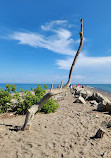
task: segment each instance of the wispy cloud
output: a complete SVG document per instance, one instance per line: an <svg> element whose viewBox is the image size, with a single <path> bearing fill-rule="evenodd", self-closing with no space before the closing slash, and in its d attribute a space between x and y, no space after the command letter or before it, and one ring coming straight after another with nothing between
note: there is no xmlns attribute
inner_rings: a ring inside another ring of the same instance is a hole
<svg viewBox="0 0 111 158"><path fill-rule="evenodd" d="M68 22L67 20L55 20L53 21L52 21L48 23L44 24L46 25L41 25L41 29L46 31L50 30L54 30L55 28L54 27L56 27L56 28L61 26L61 25L64 26L69 23ZM70 26L70 25L69 24L69 26Z"/></svg>
<svg viewBox="0 0 111 158"><path fill-rule="evenodd" d="M72 62L73 58L76 53L76 51L73 45L79 44L80 39L79 41L78 39L76 40L72 39L72 34L69 26L71 26L68 22L67 20L54 20L56 21L51 21L51 22L41 26L42 33L24 32L13 32L12 34L8 35L7 34L7 38L13 40L17 40L19 44L25 44L36 48L38 47L47 49L53 52L65 55L69 55L68 56L66 59L62 60L61 59L56 61L57 66L58 64L59 69L69 69ZM111 56L107 57L94 57L86 56L82 51L81 54L78 60L77 65L79 67L97 67L101 66L110 65L111 67ZM87 41L86 37L84 40ZM48 33L48 35L46 34L44 33Z"/></svg>
<svg viewBox="0 0 111 158"><path fill-rule="evenodd" d="M95 67L93 68L97 67L101 67L108 66L110 65L111 67L111 56L107 57L90 57L86 56L83 54L81 54L77 62L77 65L75 66L80 67L90 67L88 68ZM60 69L69 69L72 63L73 59L73 57L68 57L67 59L61 60L57 60L57 65L58 65Z"/></svg>
<svg viewBox="0 0 111 158"><path fill-rule="evenodd" d="M51 35L43 35L46 33L40 34L41 33L25 32L14 32L11 34L7 36L7 38L13 40L17 40L19 44L26 44L33 47L38 47L45 48L56 53L58 53L68 55L74 55L75 53L74 48L73 50L73 45L74 41L71 36L73 36L72 35L71 31L65 28L64 29L64 24L67 24L68 27L68 25L66 20L56 20L58 21L53 21L47 24L41 26L42 30L44 30L51 33L49 34Z"/></svg>

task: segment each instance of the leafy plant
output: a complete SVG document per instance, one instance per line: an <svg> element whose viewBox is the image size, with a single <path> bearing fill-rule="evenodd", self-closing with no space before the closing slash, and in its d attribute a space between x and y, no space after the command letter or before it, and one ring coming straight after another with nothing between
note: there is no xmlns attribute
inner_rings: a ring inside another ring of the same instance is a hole
<svg viewBox="0 0 111 158"><path fill-rule="evenodd" d="M44 89L47 89L47 85L45 83L44 85Z"/></svg>
<svg viewBox="0 0 111 158"><path fill-rule="evenodd" d="M14 83L11 87L11 91L16 92L16 85Z"/></svg>
<svg viewBox="0 0 111 158"><path fill-rule="evenodd" d="M7 91L10 92L11 90L11 84L6 84L5 86Z"/></svg>
<svg viewBox="0 0 111 158"><path fill-rule="evenodd" d="M21 88L20 87L20 92L24 92L25 91Z"/></svg>
<svg viewBox="0 0 111 158"><path fill-rule="evenodd" d="M15 99L19 102L21 101L21 98L19 93L17 93L12 97Z"/></svg>
<svg viewBox="0 0 111 158"><path fill-rule="evenodd" d="M26 114L27 110L33 105L36 104L40 103L39 102L43 97L46 93L47 86L45 85L44 84L44 89L41 88L41 85L38 85L38 87L34 89L33 89L35 93L35 95L30 92L31 91L20 89L21 91L21 93L15 93L14 95L10 95L11 85L6 85L7 89L7 90L3 91L3 89L0 90L0 113L7 112L7 109L10 107L14 113L22 115L20 114ZM49 99L39 111L40 112L48 113L53 112L55 112L57 110L58 106L58 104L56 104L54 99L50 98L52 99ZM13 98L17 100L17 101L14 105L10 105L11 101L12 98L13 100ZM12 91L16 92L16 86L12 85Z"/></svg>
<svg viewBox="0 0 111 158"><path fill-rule="evenodd" d="M34 104L37 104L38 103L40 99L35 95L34 95L29 91L25 91L22 93L22 97L23 101L18 103L13 109L13 111L14 111L18 114L26 114L27 110Z"/></svg>
<svg viewBox="0 0 111 158"><path fill-rule="evenodd" d="M40 110L42 112L47 113L56 112L56 110L57 110L59 106L56 102L55 104L55 100L51 98L51 99L48 100Z"/></svg>
<svg viewBox="0 0 111 158"><path fill-rule="evenodd" d="M7 111L8 107L9 109L11 97L9 93L9 91L8 93L5 89L5 91L2 89L0 89L0 113L8 112Z"/></svg>
<svg viewBox="0 0 111 158"><path fill-rule="evenodd" d="M32 105L37 104L38 104L38 103L43 97L46 93L46 90L42 89L40 84L39 86L38 84L38 87L34 89L33 89L35 93L35 95L34 95L29 91L21 89L22 93L22 99L24 99L24 101L23 102L19 102L15 107L13 110L16 111L17 114L26 114L27 111ZM53 112L55 112L57 110L58 106L58 104L56 104L54 99L50 98L52 99L49 99L39 111L40 112L48 113ZM46 86L45 84L45 88L47 88Z"/></svg>
<svg viewBox="0 0 111 158"><path fill-rule="evenodd" d="M42 89L40 83L37 88L33 89L35 93L35 95L39 98L39 102L41 98L42 100L42 97L46 94L46 90L44 90Z"/></svg>

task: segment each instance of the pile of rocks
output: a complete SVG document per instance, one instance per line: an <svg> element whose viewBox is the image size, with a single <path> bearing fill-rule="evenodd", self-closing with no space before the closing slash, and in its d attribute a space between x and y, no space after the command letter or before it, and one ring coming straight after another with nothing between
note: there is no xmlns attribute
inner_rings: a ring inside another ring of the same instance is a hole
<svg viewBox="0 0 111 158"><path fill-rule="evenodd" d="M90 100L91 105L94 106L92 105L97 105L97 110L100 111L104 112L107 111L111 113L111 103L108 98L107 98L100 93L96 92L93 92L86 89L85 87L76 86L72 88L74 89L71 90L72 94L74 94L74 97L77 98L75 102L77 102L85 104L87 99L89 102Z"/></svg>

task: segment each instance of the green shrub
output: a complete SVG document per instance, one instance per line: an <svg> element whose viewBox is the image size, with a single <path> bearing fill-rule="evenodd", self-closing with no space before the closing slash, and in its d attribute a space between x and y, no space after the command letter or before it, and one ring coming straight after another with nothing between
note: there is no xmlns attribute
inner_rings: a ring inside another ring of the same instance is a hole
<svg viewBox="0 0 111 158"><path fill-rule="evenodd" d="M47 89L47 85L45 83L44 85L44 89Z"/></svg>
<svg viewBox="0 0 111 158"><path fill-rule="evenodd" d="M10 92L11 90L11 84L6 84L5 86L7 91Z"/></svg>
<svg viewBox="0 0 111 158"><path fill-rule="evenodd" d="M18 114L26 114L27 110L34 104L37 104L38 102L38 97L36 97L36 96L31 94L31 92L26 90L27 91L23 91L22 93L22 97L23 101L21 103L21 100L19 101L17 105L13 108L13 111L15 111L17 115ZM19 97L16 93L17 97L17 99L20 99L18 97Z"/></svg>
<svg viewBox="0 0 111 158"><path fill-rule="evenodd" d="M9 92L14 91L12 92L16 92L16 85L14 84L10 85L12 84L6 84L5 86L7 91Z"/></svg>
<svg viewBox="0 0 111 158"><path fill-rule="evenodd" d="M19 103L21 100L21 98L19 93L17 93L13 95L13 98L17 100Z"/></svg>
<svg viewBox="0 0 111 158"><path fill-rule="evenodd" d="M8 112L7 111L8 107L9 109L11 97L10 96L9 91L8 93L5 89L5 91L2 89L0 89L0 113Z"/></svg>
<svg viewBox="0 0 111 158"><path fill-rule="evenodd" d="M55 100L51 98L44 104L44 105L40 110L40 112L48 113L55 112L58 108L59 106L56 102L55 104Z"/></svg>
<svg viewBox="0 0 111 158"><path fill-rule="evenodd" d="M16 85L13 84L11 87L11 91L16 92Z"/></svg>
<svg viewBox="0 0 111 158"><path fill-rule="evenodd" d="M1 88L0 93L0 112L7 112L7 109L10 107L14 113L18 114L22 115L27 113L27 111L32 105L36 104L40 103L39 102L43 97L46 93L46 90L44 90L45 89L47 89L47 87L45 84L43 89L41 87L39 84L38 87L34 89L33 89L35 93L35 95L33 95L30 91L21 89L21 96L19 93L15 93L15 95L11 96L10 95L8 91L3 91ZM54 99L50 98L39 111L40 112L48 113L53 112L55 112L57 110L58 106L58 104L56 104ZM16 104L10 106L11 98L13 98L17 100ZM15 87L13 90L15 91ZM7 87L8 89L8 86Z"/></svg>
<svg viewBox="0 0 111 158"><path fill-rule="evenodd" d="M20 92L24 92L25 91L21 88L20 87Z"/></svg>
<svg viewBox="0 0 111 158"><path fill-rule="evenodd" d="M27 110L33 105L36 104L40 103L39 102L43 97L46 93L46 92L47 91L42 89L40 85L38 85L38 87L34 89L33 89L35 93L35 95L34 95L29 91L21 89L22 93L22 97L24 100L23 102L19 102L14 108L13 110L18 114L26 114ZM48 113L53 112L55 112L57 110L58 106L58 104L56 104L54 99L50 98L52 99L49 99L39 111L40 112ZM44 86L45 89L47 88L45 84L45 88Z"/></svg>
<svg viewBox="0 0 111 158"><path fill-rule="evenodd" d="M40 83L37 88L33 89L35 93L35 95L40 99L38 100L42 99L42 97L46 94L46 90L44 90L42 89Z"/></svg>

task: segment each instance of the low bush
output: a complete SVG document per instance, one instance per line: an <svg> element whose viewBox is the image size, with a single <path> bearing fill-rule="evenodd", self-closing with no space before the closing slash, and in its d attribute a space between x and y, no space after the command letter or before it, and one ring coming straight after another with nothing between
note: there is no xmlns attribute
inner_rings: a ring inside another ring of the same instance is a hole
<svg viewBox="0 0 111 158"><path fill-rule="evenodd" d="M44 88L43 90L39 84L38 87L32 90L35 92L35 95L34 95L29 91L21 89L22 95L22 97L20 97L24 100L22 101L18 99L21 99L19 98L20 96L16 93L17 94L13 97L19 100L17 100L18 101L16 105L13 107L13 111L17 114L26 114L27 110L33 105L38 103L43 97L46 93L46 90L45 89L47 88L45 84L44 87ZM55 101L55 100L51 98L52 99L49 99L39 111L40 112L48 113L55 112L59 106L58 105Z"/></svg>
<svg viewBox="0 0 111 158"><path fill-rule="evenodd" d="M9 91L8 93L5 89L5 91L2 89L0 89L0 113L2 113L7 112L7 108L8 109L10 105L11 97L9 93Z"/></svg>
<svg viewBox="0 0 111 158"><path fill-rule="evenodd" d="M58 109L59 106L56 102L55 104L55 100L51 98L44 104L44 106L40 109L40 113L41 112L47 113L56 112L57 108Z"/></svg>
<svg viewBox="0 0 111 158"><path fill-rule="evenodd" d="M16 85L14 84L10 85L12 84L6 84L5 86L7 91L10 93L11 91L15 93L17 92L16 89Z"/></svg>

